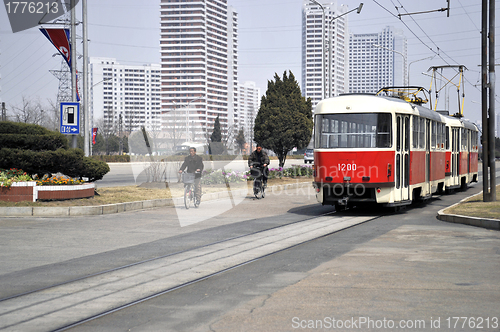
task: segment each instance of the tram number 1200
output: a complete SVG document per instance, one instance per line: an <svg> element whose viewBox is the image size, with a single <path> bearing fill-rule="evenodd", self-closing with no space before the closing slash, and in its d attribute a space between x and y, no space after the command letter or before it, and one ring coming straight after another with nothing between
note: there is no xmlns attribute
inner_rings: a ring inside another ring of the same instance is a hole
<svg viewBox="0 0 500 332"><path fill-rule="evenodd" d="M338 170L341 171L356 171L356 164L338 164Z"/></svg>

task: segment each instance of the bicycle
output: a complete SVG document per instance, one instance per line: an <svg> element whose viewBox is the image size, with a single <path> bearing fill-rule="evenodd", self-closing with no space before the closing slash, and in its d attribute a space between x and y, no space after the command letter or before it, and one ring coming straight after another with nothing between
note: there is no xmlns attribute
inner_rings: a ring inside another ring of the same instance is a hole
<svg viewBox="0 0 500 332"><path fill-rule="evenodd" d="M251 175L254 179L253 188L253 192L255 196L257 199L264 198L265 198L265 188L263 184L263 175L264 167L260 166L253 166L250 171Z"/></svg>
<svg viewBox="0 0 500 332"><path fill-rule="evenodd" d="M190 209L191 203L197 208L199 205L195 198L195 187L194 183L195 179L195 173L191 173L183 172L182 174L182 178L184 185L184 204L186 208L186 209Z"/></svg>

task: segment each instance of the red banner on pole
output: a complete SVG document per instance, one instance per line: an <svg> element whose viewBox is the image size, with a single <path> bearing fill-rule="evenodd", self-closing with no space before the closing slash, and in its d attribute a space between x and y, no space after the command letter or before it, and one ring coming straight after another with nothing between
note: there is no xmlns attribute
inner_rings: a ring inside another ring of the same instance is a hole
<svg viewBox="0 0 500 332"><path fill-rule="evenodd" d="M96 137L98 129L99 128L92 128L92 142L94 146L96 143Z"/></svg>

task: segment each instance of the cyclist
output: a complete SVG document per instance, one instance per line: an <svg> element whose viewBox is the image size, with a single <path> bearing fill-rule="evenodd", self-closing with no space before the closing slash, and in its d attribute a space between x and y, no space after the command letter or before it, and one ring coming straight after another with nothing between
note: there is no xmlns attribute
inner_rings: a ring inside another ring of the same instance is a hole
<svg viewBox="0 0 500 332"><path fill-rule="evenodd" d="M201 173L204 168L202 157L196 155L196 147L189 147L189 155L185 159L181 167L180 168L179 173L181 173L187 168L186 173L195 173L195 183L194 181L195 193L196 205L198 206L201 201Z"/></svg>
<svg viewBox="0 0 500 332"><path fill-rule="evenodd" d="M251 170L254 167L262 167L263 177L263 185L265 189L267 187L268 173L268 166L270 162L269 158L266 152L262 150L262 146L259 144L257 144L256 150L252 153L248 159L248 164Z"/></svg>

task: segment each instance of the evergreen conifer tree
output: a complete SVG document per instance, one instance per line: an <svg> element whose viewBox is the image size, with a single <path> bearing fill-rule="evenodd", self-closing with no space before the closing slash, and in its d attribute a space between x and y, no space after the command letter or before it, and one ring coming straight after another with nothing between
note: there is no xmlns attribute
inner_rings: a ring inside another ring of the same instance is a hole
<svg viewBox="0 0 500 332"><path fill-rule="evenodd" d="M284 166L287 153L294 148L301 149L307 146L311 139L313 127L312 112L312 103L310 98L306 99L302 95L299 85L291 71L287 73L285 70L282 80L276 73L273 81L268 81L268 87L265 96L262 97L260 109L255 120L254 131L254 138L255 142L260 143L263 147L272 151L278 156L280 168Z"/></svg>

